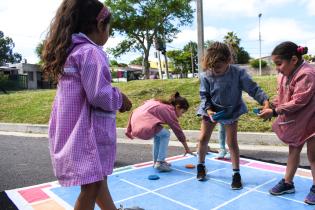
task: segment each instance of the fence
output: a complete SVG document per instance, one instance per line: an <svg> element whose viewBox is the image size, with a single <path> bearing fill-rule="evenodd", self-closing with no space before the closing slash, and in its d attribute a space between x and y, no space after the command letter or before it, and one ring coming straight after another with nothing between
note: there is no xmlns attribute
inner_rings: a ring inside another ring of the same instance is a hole
<svg viewBox="0 0 315 210"><path fill-rule="evenodd" d="M0 75L0 87L5 90L15 90L28 89L28 76L26 75Z"/></svg>

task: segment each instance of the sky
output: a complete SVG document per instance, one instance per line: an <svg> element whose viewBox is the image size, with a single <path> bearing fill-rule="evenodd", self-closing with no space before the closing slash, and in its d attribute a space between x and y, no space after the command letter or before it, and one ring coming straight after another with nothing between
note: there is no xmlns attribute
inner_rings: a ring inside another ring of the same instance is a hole
<svg viewBox="0 0 315 210"><path fill-rule="evenodd" d="M309 54L315 55L315 0L203 0L204 26L204 40L211 40L222 41L227 32L233 31L241 40L240 45L254 58L258 58L260 54L259 47L259 21L258 14L262 14L260 19L261 43L261 56L268 56L276 45L283 41L290 40L302 46L307 46L309 49ZM28 63L38 63L38 59L35 53L35 48L45 37L51 21L54 16L57 9L62 0L0 0L0 30L3 31L5 36L12 38L15 44L14 52L18 52L26 59ZM197 41L197 31L196 14L192 25L180 28L181 32L177 36L172 43L167 43L167 50L182 49L182 47L190 41ZM115 59L121 63L128 63L137 57L141 56L141 52L127 54ZM104 48L114 47L124 38L116 36L109 39ZM153 48L150 57L153 59ZM195 3L191 4L195 9Z"/></svg>

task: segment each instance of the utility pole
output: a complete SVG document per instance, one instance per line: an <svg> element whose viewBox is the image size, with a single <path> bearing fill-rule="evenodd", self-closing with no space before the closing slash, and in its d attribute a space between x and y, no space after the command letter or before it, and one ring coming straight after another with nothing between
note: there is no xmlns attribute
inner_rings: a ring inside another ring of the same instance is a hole
<svg viewBox="0 0 315 210"><path fill-rule="evenodd" d="M262 74L261 59L261 37L260 24L260 20L262 15L260 12L258 16L259 20L259 73L260 77Z"/></svg>
<svg viewBox="0 0 315 210"><path fill-rule="evenodd" d="M194 58L193 51L193 47L192 42L190 46L191 58L191 65L193 77L194 77L195 70L194 67Z"/></svg>
<svg viewBox="0 0 315 210"><path fill-rule="evenodd" d="M204 34L203 17L203 0L196 0L197 8L197 27L198 45L198 73L200 74L202 71L202 61L204 53Z"/></svg>

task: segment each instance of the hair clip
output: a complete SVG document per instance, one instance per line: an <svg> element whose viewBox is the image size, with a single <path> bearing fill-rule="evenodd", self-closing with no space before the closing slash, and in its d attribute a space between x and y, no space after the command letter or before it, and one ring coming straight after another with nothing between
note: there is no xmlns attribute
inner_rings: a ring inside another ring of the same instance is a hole
<svg viewBox="0 0 315 210"><path fill-rule="evenodd" d="M304 52L304 47L300 46L298 46L297 51L298 53L303 54Z"/></svg>
<svg viewBox="0 0 315 210"><path fill-rule="evenodd" d="M105 18L109 16L110 12L106 6L104 6L99 13L96 18L97 21L101 21L105 19Z"/></svg>

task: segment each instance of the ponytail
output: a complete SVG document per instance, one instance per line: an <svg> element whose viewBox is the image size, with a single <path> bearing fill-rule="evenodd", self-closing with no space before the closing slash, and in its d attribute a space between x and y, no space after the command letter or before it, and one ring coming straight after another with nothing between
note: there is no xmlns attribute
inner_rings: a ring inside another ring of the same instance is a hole
<svg viewBox="0 0 315 210"><path fill-rule="evenodd" d="M272 52L272 55L279 56L280 56L280 58L285 60L289 60L294 56L296 56L299 60L300 61L303 59L302 56L308 53L308 48L306 47L299 46L296 44L292 42L288 41L285 42L283 42L276 46Z"/></svg>
<svg viewBox="0 0 315 210"><path fill-rule="evenodd" d="M189 104L186 98L182 97L179 92L174 92L176 93L172 94L168 100L157 100L160 101L162 103L171 105L175 107L177 106L182 109L187 110L189 109Z"/></svg>

